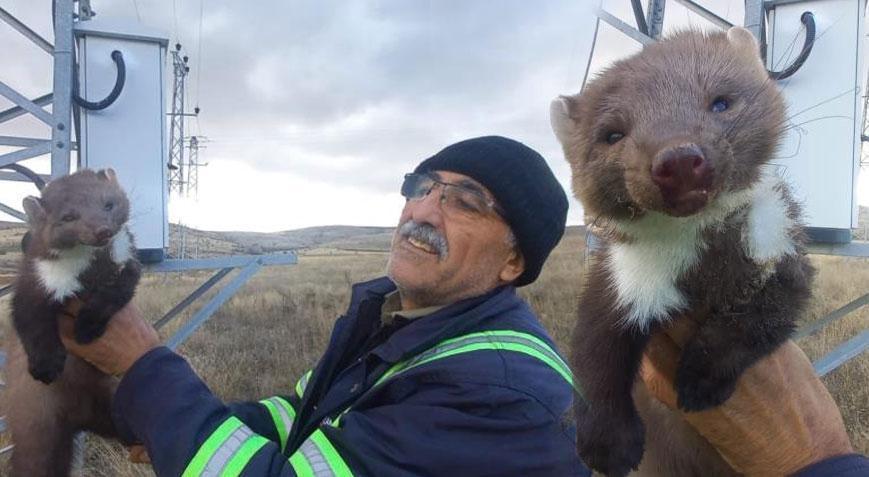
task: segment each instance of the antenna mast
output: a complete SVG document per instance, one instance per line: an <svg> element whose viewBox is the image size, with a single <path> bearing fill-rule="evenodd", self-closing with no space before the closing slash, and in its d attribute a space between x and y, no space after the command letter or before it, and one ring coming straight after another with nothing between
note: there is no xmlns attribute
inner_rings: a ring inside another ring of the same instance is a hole
<svg viewBox="0 0 869 477"><path fill-rule="evenodd" d="M208 142L208 138L204 136L191 136L188 142L189 154L187 163L188 167L186 190L188 195L192 194L198 200L198 175L200 166L205 167L209 163L200 163L198 153L200 148L205 148L204 143Z"/></svg>
<svg viewBox="0 0 869 477"><path fill-rule="evenodd" d="M189 59L186 55L182 56L180 43L176 43L175 48L171 53L173 58L174 81L172 105L170 128L170 136L169 159L167 166L169 170L169 192L176 191L183 196L186 188L187 165L184 159L184 136L185 116L190 115L184 112L185 106L185 81L190 69L187 64Z"/></svg>

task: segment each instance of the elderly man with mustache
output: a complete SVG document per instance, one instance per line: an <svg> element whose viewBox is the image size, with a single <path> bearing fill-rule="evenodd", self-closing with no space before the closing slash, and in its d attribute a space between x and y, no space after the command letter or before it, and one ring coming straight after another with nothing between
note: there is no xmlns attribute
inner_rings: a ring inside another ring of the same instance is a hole
<svg viewBox="0 0 869 477"><path fill-rule="evenodd" d="M300 378L293 394L276 396L257 402L225 404L215 397L182 357L160 345L155 334L132 305L114 317L107 333L93 345L82 347L68 341L71 350L108 372L124 374L112 406L116 424L130 442L144 442L157 475L405 476L412 475L483 476L487 475L560 476L589 475L574 452L573 436L564 418L574 395L570 370L530 308L516 293L515 288L533 282L564 232L568 203L565 193L540 154L515 140L492 136L466 140L443 149L405 176L401 191L406 200L392 244L386 277L354 285L349 310L336 321L330 342L317 367Z"/></svg>

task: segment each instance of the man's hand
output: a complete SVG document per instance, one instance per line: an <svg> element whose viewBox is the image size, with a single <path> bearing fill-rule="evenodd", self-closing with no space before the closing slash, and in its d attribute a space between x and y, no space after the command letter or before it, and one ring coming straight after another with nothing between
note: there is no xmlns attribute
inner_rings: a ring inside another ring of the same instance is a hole
<svg viewBox="0 0 869 477"><path fill-rule="evenodd" d="M793 473L808 465L826 458L853 452L840 412L828 391L816 376L809 360L794 342L788 341L780 348L751 367L742 375L732 396L721 406L701 412L681 412L684 419L711 443L736 471L749 475L781 475ZM694 333L698 323L687 317L680 317L669 330L656 333L651 339L643 357L641 377L652 395L672 409L676 409L676 393L673 385L681 349Z"/></svg>
<svg viewBox="0 0 869 477"><path fill-rule="evenodd" d="M79 300L73 300L66 305L64 312L59 318L59 325L62 342L69 352L83 359L108 374L117 376L123 374L143 355L160 345L159 337L155 329L143 318L140 310L130 302L111 318L103 335L87 345L76 343L74 336L74 320L82 304Z"/></svg>

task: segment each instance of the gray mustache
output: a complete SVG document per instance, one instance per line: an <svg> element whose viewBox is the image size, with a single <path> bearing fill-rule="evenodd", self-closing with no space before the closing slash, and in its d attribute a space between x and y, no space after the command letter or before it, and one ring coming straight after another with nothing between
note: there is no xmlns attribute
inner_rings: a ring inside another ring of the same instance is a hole
<svg viewBox="0 0 869 477"><path fill-rule="evenodd" d="M411 238L424 243L432 247L437 253L440 260L444 260L448 255L448 246L445 237L435 228L432 225L423 223L421 224L410 219L399 228L398 233L401 238Z"/></svg>

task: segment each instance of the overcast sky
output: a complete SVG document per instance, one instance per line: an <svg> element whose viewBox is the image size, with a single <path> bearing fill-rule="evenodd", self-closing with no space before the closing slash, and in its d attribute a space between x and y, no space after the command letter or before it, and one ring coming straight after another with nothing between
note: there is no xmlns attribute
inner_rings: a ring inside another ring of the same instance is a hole
<svg viewBox="0 0 869 477"><path fill-rule="evenodd" d="M173 199L170 206L173 220L205 229L274 231L316 225L395 225L404 200L398 194L401 177L419 162L452 142L479 135L498 134L516 138L541 152L569 192L569 170L548 123L548 104L556 95L577 92L586 66L593 25L589 0L534 1L412 0L370 1L91 0L99 19L124 19L166 32L171 44L181 42L190 58L191 73L188 78L188 107L201 106L201 117L189 122L188 130L212 139L199 156L210 165L200 171L199 201ZM1 50L0 79L35 97L51 89L50 58L0 23ZM1 5L51 40L49 0L0 0ZM592 62L593 71L639 48L637 44L603 25ZM674 2L669 2L666 29L707 24ZM710 0L702 3L734 23L742 24L742 0ZM1 183L0 202L17 205L29 188ZM628 0L606 0L607 9L627 20L631 19ZM0 133L42 132L32 121L24 120ZM581 208L572 199L569 223L581 223Z"/></svg>

